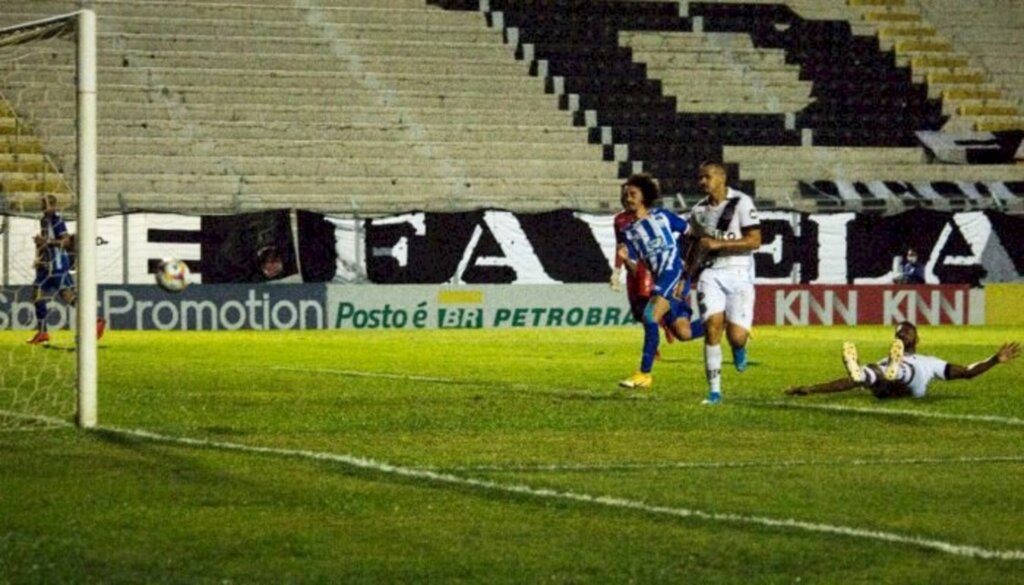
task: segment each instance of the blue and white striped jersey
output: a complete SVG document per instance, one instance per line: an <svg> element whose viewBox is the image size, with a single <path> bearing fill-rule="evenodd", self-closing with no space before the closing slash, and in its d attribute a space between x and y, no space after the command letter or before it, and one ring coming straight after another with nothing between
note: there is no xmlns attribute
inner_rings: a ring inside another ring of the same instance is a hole
<svg viewBox="0 0 1024 585"><path fill-rule="evenodd" d="M637 220L623 231L627 248L632 259L645 261L655 280L664 273L682 269L682 259L678 242L678 236L687 230L687 221L671 212L662 208L653 208L647 217Z"/></svg>
<svg viewBox="0 0 1024 585"><path fill-rule="evenodd" d="M40 250L40 259L46 264L43 268L52 274L57 273L67 273L71 267L69 252L60 246L46 246L44 250ZM49 240L59 239L69 232L62 216L58 211L42 217L40 224L41 234Z"/></svg>

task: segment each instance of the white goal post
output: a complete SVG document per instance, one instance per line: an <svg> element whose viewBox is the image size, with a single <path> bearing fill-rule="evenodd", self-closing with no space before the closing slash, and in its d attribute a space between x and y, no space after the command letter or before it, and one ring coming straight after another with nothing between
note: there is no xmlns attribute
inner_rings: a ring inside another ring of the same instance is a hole
<svg viewBox="0 0 1024 585"><path fill-rule="evenodd" d="M14 38L18 42L61 34L69 28L77 33L77 85L76 89L77 173L77 232L76 243L77 265L77 317L76 322L77 354L77 407L76 420L79 427L90 428L97 426L97 334L95 325L97 317L96 238L97 194L97 35L96 14L92 9L84 8L76 12L12 26L0 29L0 37Z"/></svg>

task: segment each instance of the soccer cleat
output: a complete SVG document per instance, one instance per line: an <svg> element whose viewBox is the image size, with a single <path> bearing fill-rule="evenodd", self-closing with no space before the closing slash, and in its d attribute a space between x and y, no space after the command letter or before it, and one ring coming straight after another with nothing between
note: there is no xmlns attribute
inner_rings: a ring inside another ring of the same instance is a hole
<svg viewBox="0 0 1024 585"><path fill-rule="evenodd" d="M863 383L865 380L865 375L863 370L859 364L858 357L858 353L855 344L851 342L844 342L842 349L842 358L845 367L851 380L858 383Z"/></svg>
<svg viewBox="0 0 1024 585"><path fill-rule="evenodd" d="M105 332L106 324L104 319L100 318L101 319L97 319L96 326L96 339L98 340L102 338Z"/></svg>
<svg viewBox="0 0 1024 585"><path fill-rule="evenodd" d="M733 348L733 360L735 369L739 372L744 372L748 366L746 347Z"/></svg>
<svg viewBox="0 0 1024 585"><path fill-rule="evenodd" d="M897 379L903 361L904 353L904 346L902 340L895 339L890 346L888 363L883 373L884 380L892 381Z"/></svg>
<svg viewBox="0 0 1024 585"><path fill-rule="evenodd" d="M619 382L620 387L634 389L651 387L653 380L652 376L649 373L637 372L628 378Z"/></svg>
<svg viewBox="0 0 1024 585"><path fill-rule="evenodd" d="M50 337L48 333L44 331L38 331L31 339L27 340L27 344L36 345L50 342Z"/></svg>
<svg viewBox="0 0 1024 585"><path fill-rule="evenodd" d="M722 396L720 392L709 392L708 396L702 402L703 405L719 405L722 401Z"/></svg>

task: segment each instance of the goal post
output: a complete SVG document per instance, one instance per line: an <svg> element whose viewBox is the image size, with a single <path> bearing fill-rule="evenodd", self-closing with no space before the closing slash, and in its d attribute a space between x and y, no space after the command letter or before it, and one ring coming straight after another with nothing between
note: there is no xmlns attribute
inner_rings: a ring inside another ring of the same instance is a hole
<svg viewBox="0 0 1024 585"><path fill-rule="evenodd" d="M96 266L97 212L97 18L94 9L84 7L77 11L0 28L0 49L23 46L39 41L74 38L75 104L74 125L76 152L76 183L73 195L77 200L75 218L76 289L75 332L76 343L75 420L80 427L91 428L97 426L97 371L98 365L96 321L98 296ZM0 382L11 383L0 374ZM40 392L24 392L33 396Z"/></svg>
<svg viewBox="0 0 1024 585"><path fill-rule="evenodd" d="M96 15L94 11L86 8L77 12L77 99L78 201L77 224L78 235L76 241L78 287L77 320L77 424L85 429L95 427L98 421L97 406L97 333L95 325L97 318L96 233L97 203L97 34Z"/></svg>

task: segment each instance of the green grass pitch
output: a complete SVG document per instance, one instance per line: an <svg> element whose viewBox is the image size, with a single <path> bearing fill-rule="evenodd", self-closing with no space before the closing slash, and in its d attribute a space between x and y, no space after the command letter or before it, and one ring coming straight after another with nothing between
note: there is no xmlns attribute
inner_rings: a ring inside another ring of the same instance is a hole
<svg viewBox="0 0 1024 585"><path fill-rule="evenodd" d="M58 331L52 349L25 346L25 331L0 333L0 583L1004 583L1024 581L1024 359L998 367L974 381L936 382L923 400L877 401L865 391L798 398L782 396L787 385L842 377L840 343L855 340L866 359L885 355L891 327L758 328L750 347L751 367L741 375L725 363L722 406L701 406L705 391L701 344L663 344L652 391L626 392L615 387L639 362L640 327L549 330L176 333L109 332L100 344L100 429L91 432L21 416L27 414L70 420L74 409L72 334ZM1024 339L1024 328L922 327L920 351L964 364L986 358L1004 341Z"/></svg>

